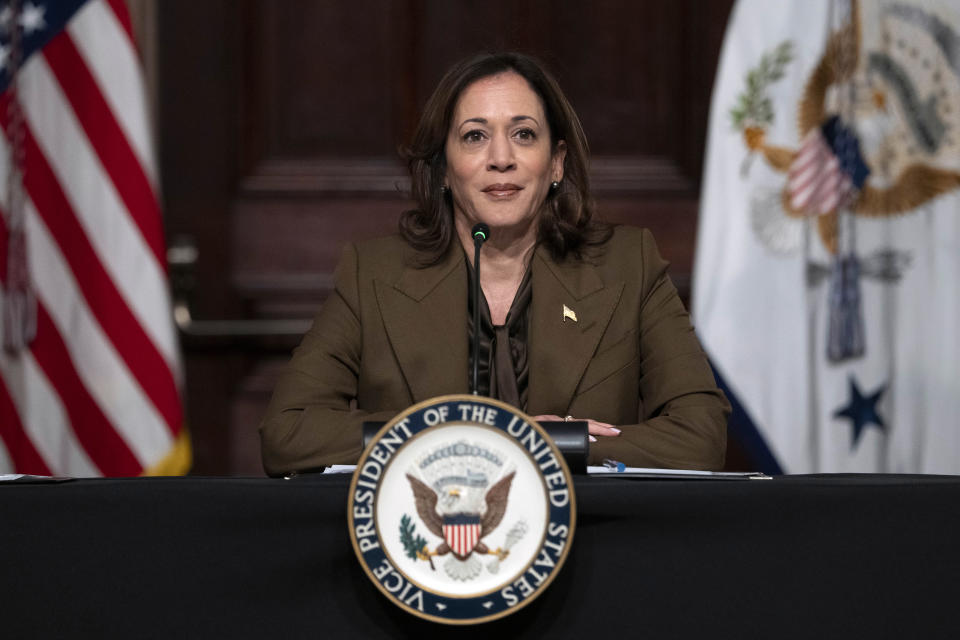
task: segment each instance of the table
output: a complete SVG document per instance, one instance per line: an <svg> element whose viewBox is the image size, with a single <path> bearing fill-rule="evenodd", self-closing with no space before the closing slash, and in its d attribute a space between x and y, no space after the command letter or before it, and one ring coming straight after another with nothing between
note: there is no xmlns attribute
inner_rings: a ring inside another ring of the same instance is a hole
<svg viewBox="0 0 960 640"><path fill-rule="evenodd" d="M743 481L635 480L612 477L577 477L578 522L573 548L558 578L537 601L508 618L469 628L438 627L459 637L589 638L605 635L669 638L722 636L822 638L957 637L956 607L960 574L960 476L826 475ZM30 485L0 485L0 628L4 637L185 638L386 638L435 636L438 626L398 610L379 593L362 571L350 545L346 524L347 476L301 476L290 480L220 478L92 479Z"/></svg>

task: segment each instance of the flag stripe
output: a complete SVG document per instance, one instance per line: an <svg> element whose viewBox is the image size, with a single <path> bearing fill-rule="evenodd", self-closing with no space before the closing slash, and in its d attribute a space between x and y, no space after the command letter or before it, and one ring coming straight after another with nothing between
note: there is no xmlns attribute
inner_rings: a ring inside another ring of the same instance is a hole
<svg viewBox="0 0 960 640"><path fill-rule="evenodd" d="M797 167L795 174L787 176L792 199L790 204L796 209L801 210L807 207L813 195L820 177L821 163L818 144L816 140L812 140L808 145L810 153L803 158L804 165Z"/></svg>
<svg viewBox="0 0 960 640"><path fill-rule="evenodd" d="M123 29L130 41L132 46L136 40L134 36L131 18L128 9L124 0L106 0L114 16ZM95 6L99 6L100 2L92 2L91 5Z"/></svg>
<svg viewBox="0 0 960 640"><path fill-rule="evenodd" d="M82 59L68 33L64 32L52 40L43 51L55 76L105 170L161 269L165 268L165 251L159 211L153 190L141 166L128 141L99 90L99 86Z"/></svg>
<svg viewBox="0 0 960 640"><path fill-rule="evenodd" d="M37 134L36 142L50 164L50 168L108 274L139 323L164 357L170 367L175 369L178 358L170 313L169 294L165 273L149 254L150 250L113 186L111 181L70 106L63 96L54 74L43 57L36 56L25 66L29 74L22 82L21 97L31 130ZM5 103L0 99L0 111Z"/></svg>
<svg viewBox="0 0 960 640"><path fill-rule="evenodd" d="M836 176L832 166L829 165L822 168L820 173L811 198L815 206L819 206L824 200L828 198L835 189L837 183Z"/></svg>
<svg viewBox="0 0 960 640"><path fill-rule="evenodd" d="M17 469L12 459L8 453L4 445L2 434L0 434L0 469L7 470ZM2 431L2 426L0 426L0 431Z"/></svg>
<svg viewBox="0 0 960 640"><path fill-rule="evenodd" d="M4 425L0 424L0 470L15 469L16 467L13 461L4 445L3 437L2 433ZM4 414L0 413L0 418L2 418ZM5 391L0 391L1 393Z"/></svg>
<svg viewBox="0 0 960 640"><path fill-rule="evenodd" d="M797 171L796 175L790 177L789 183L792 191L798 194L811 191L819 175L819 168L816 164L812 164Z"/></svg>
<svg viewBox="0 0 960 640"><path fill-rule="evenodd" d="M822 152L821 145L814 141L811 145L811 154L797 158L796 162L791 167L789 175L789 180L793 189L802 190L807 188L816 181L821 174L824 158Z"/></svg>
<svg viewBox="0 0 960 640"><path fill-rule="evenodd" d="M57 473L78 476L96 476L99 472L80 444L71 428L61 401L29 351L22 352L15 357L9 356L5 350L0 349L0 375L5 381L24 432L48 468Z"/></svg>
<svg viewBox="0 0 960 640"><path fill-rule="evenodd" d="M796 209L805 209L809 205L815 194L818 185L823 175L823 164L826 159L824 152L825 148L818 130L814 131L809 137L803 148L804 151L791 167L788 179L792 197L791 205Z"/></svg>
<svg viewBox="0 0 960 640"><path fill-rule="evenodd" d="M28 253L39 299L45 306L66 343L72 358L92 396L137 457L143 467L149 466L168 451L172 441L167 425L117 352L84 300L79 287L56 244L36 212L32 202L27 201L27 219Z"/></svg>
<svg viewBox="0 0 960 640"><path fill-rule="evenodd" d="M141 466L85 388L61 335L55 326L41 300L37 301L37 312L36 335L30 346L33 357L64 403L67 416L79 442L102 473L106 475L136 475L141 471ZM34 268L34 272L45 285L49 278L49 271L57 261L41 248L42 230L28 221L29 250L35 266L44 267L39 272ZM8 231L3 218L3 212L0 212L0 244L6 244ZM62 301L69 299L67 295L56 295L55 300ZM75 315L73 329L78 329ZM74 340L82 336L75 333Z"/></svg>
<svg viewBox="0 0 960 640"><path fill-rule="evenodd" d="M85 388L62 339L43 305L38 305L37 322L37 336L30 346L37 363L48 379L57 390L78 440L102 474L110 476L130 476L139 474L141 466L130 450L111 425Z"/></svg>
<svg viewBox="0 0 960 640"><path fill-rule="evenodd" d="M452 524L450 525L442 525L445 540L450 548L454 550L459 556L465 556L473 550L479 541L481 528L481 524Z"/></svg>
<svg viewBox="0 0 960 640"><path fill-rule="evenodd" d="M110 7L99 1L90 3L78 12L67 28L70 38L96 82L94 90L100 93L139 162L154 193L155 201L158 191L156 161L153 151L151 124L147 118L147 93L142 78L140 61L135 46Z"/></svg>
<svg viewBox="0 0 960 640"><path fill-rule="evenodd" d="M134 376L166 421L172 433L179 431L181 420L179 401L172 373L155 345L149 340L105 271L50 168L40 151L29 127L25 127L24 143L26 151L25 187L35 204L37 211L51 233L73 273L91 310ZM0 120L6 130L9 126L9 115L0 103Z"/></svg>
<svg viewBox="0 0 960 640"><path fill-rule="evenodd" d="M814 202L819 213L823 214L833 210L838 200L837 193L840 183L840 178L838 166L835 158L831 158L827 163L822 172L821 180L816 190L814 198Z"/></svg>
<svg viewBox="0 0 960 640"><path fill-rule="evenodd" d="M821 156L820 152L821 146L816 138L814 138L804 144L789 170L789 176L791 181L798 180L808 181L819 167L821 160Z"/></svg>
<svg viewBox="0 0 960 640"><path fill-rule="evenodd" d="M13 465L18 472L39 475L51 475L50 469L43 460L30 440L25 433L15 406L2 377L0 377L0 438Z"/></svg>

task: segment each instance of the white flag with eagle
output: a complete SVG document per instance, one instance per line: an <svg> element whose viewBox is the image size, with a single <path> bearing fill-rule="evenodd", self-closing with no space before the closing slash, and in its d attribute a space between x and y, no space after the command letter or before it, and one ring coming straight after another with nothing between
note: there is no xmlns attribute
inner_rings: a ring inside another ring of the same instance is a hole
<svg viewBox="0 0 960 640"><path fill-rule="evenodd" d="M737 407L730 431L754 456L758 467L789 473L831 472L960 473L960 37L960 5L946 0L796 0L790 1L740 0L731 14L713 95L698 236L692 308L701 340Z"/></svg>

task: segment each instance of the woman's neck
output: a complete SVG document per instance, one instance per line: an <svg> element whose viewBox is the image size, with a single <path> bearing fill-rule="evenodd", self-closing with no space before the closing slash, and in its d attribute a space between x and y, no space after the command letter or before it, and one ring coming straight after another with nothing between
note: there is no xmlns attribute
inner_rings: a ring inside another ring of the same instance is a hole
<svg viewBox="0 0 960 640"><path fill-rule="evenodd" d="M491 313L491 320L494 325L503 325L533 252L536 239L536 226L531 224L528 229L520 233L512 233L499 229L491 229L490 237L483 245L480 255L480 283ZM458 221L457 228L458 236L467 256L473 265L474 253L474 246L471 234L465 223Z"/></svg>

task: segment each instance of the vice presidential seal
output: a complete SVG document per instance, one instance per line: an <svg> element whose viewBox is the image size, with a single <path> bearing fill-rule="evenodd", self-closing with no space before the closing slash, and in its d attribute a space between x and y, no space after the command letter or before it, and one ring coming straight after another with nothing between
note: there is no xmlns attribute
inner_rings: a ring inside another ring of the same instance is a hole
<svg viewBox="0 0 960 640"><path fill-rule="evenodd" d="M465 395L439 397L411 407L388 423L364 451L353 476L348 503L348 518L352 543L366 574L393 603L418 616L447 624L477 623L503 617L530 603L551 583L565 560L575 529L575 499L570 473L558 449L535 421L508 405L492 399Z"/></svg>

